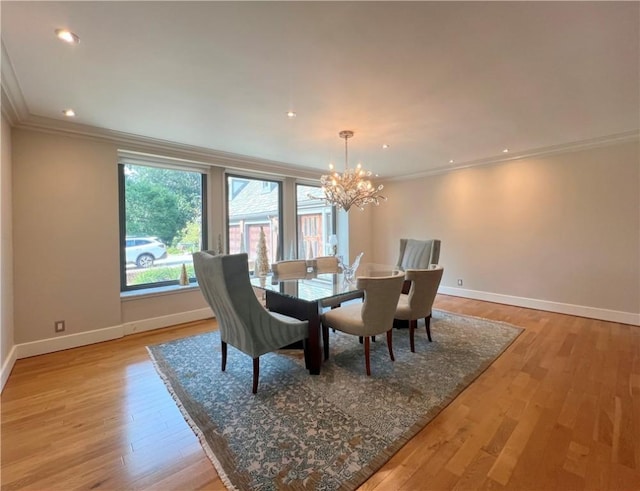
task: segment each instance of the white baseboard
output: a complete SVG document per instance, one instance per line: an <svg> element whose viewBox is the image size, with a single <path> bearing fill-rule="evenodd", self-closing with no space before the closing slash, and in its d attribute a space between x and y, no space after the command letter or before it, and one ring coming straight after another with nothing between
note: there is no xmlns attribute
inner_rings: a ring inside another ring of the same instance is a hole
<svg viewBox="0 0 640 491"><path fill-rule="evenodd" d="M0 393L4 388L5 384L8 379L17 358L17 349L15 345L14 345L9 353L8 357L2 365L0 376Z"/></svg>
<svg viewBox="0 0 640 491"><path fill-rule="evenodd" d="M137 321L129 322L122 325L125 336L128 335L171 326L184 323L207 319L213 317L213 311L208 307L191 311L179 313Z"/></svg>
<svg viewBox="0 0 640 491"><path fill-rule="evenodd" d="M14 347L17 359L49 353L105 341L121 338L130 334L162 328L212 317L211 309L206 308L138 321L126 323L120 325L78 333L19 344Z"/></svg>
<svg viewBox="0 0 640 491"><path fill-rule="evenodd" d="M123 337L123 329L121 325L84 332L49 338L20 344L16 345L18 359L50 353L105 341L116 339Z"/></svg>
<svg viewBox="0 0 640 491"><path fill-rule="evenodd" d="M479 300L534 309L584 317L631 325L640 326L640 313L635 313L611 310L556 302L480 291L451 287L440 286L438 292L444 294Z"/></svg>

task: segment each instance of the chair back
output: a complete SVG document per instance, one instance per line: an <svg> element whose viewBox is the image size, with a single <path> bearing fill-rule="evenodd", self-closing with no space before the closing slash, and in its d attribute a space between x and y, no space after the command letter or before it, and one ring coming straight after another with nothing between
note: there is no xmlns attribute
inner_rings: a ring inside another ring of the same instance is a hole
<svg viewBox="0 0 640 491"><path fill-rule="evenodd" d="M413 269L426 269L433 264L438 264L440 251L441 241L437 239L427 240L405 239L400 239L400 250L397 264L397 268L402 270Z"/></svg>
<svg viewBox="0 0 640 491"><path fill-rule="evenodd" d="M315 262L315 269L317 273L336 273L339 271L338 264L338 260L336 256L320 256L322 257L317 257L311 260Z"/></svg>
<svg viewBox="0 0 640 491"><path fill-rule="evenodd" d="M274 275L279 276L292 276L299 275L303 278L307 275L307 260L285 260L283 261L279 261L271 264L272 271Z"/></svg>
<svg viewBox="0 0 640 491"><path fill-rule="evenodd" d="M254 358L302 338L298 335L302 330L283 328L282 322L272 316L263 306L257 298L250 282L248 264L248 257L246 253L227 255L212 255L205 252L193 253L194 268L201 291L214 313L218 322L221 340L233 346Z"/></svg>
<svg viewBox="0 0 640 491"><path fill-rule="evenodd" d="M415 319L427 317L431 315L432 308L443 274L443 267L437 267L429 269L410 269L405 272L405 279L411 282L411 286L407 295L408 303L411 313L411 318Z"/></svg>
<svg viewBox="0 0 640 491"><path fill-rule="evenodd" d="M390 276L362 277L357 277L357 288L364 291L364 300L361 311L362 319L364 326L363 332L359 335L366 336L371 336L384 333L392 328L396 308L404 280L404 276L400 274Z"/></svg>

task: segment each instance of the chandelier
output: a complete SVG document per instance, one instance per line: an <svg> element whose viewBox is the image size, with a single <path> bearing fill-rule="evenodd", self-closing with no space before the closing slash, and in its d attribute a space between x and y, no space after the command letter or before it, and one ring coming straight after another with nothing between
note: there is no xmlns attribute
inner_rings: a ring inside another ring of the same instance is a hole
<svg viewBox="0 0 640 491"><path fill-rule="evenodd" d="M330 164L331 173L326 175L322 175L320 180L324 196L319 199L323 199L328 203L341 208L348 212L353 205L363 210L365 205L370 204L378 205L381 200L386 200L386 197L379 195L379 192L383 189L383 185L374 186L368 178L372 175L371 171L365 171L359 163L356 168L348 168L348 139L354 137L354 132L349 130L344 130L339 133L339 137L345 139L345 171L341 174L334 170L333 164Z"/></svg>

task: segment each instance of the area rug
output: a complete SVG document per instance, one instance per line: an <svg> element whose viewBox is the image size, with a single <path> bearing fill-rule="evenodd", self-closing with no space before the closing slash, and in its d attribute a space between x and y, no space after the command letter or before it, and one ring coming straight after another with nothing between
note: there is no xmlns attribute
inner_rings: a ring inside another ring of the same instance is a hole
<svg viewBox="0 0 640 491"><path fill-rule="evenodd" d="M217 331L147 347L157 370L215 466L222 480L229 489L287 489L342 490L355 489L378 469L500 355L520 335L521 329L507 324L435 310L431 324L433 342L428 342L424 326L416 332L416 353L410 353L408 329L394 329L393 341L395 363L390 361L384 335L371 346L371 377L365 375L363 347L356 337L337 332L330 334L330 359L324 363L319 376L312 376L305 370L303 357L282 351L261 356L258 394L251 394L252 366L251 358L229 346L227 369L222 373L219 335Z"/></svg>

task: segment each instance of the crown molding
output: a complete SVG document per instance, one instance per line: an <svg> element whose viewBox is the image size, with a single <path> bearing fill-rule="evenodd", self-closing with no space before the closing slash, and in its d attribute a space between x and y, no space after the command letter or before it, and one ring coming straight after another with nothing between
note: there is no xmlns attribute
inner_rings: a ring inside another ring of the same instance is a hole
<svg viewBox="0 0 640 491"><path fill-rule="evenodd" d="M14 126L21 129L35 130L48 133L59 134L115 143L120 150L149 155L156 155L160 154L164 157L186 160L203 164L235 170L249 170L253 172L286 177L302 178L318 180L320 175L319 171L300 166L195 146L177 143L166 140L153 138L66 121L31 115L25 120L19 120Z"/></svg>
<svg viewBox="0 0 640 491"><path fill-rule="evenodd" d="M7 94L4 86L0 86L0 108L3 119L4 118L8 121L11 126L15 126L17 124L18 118L15 108L13 105L11 100Z"/></svg>
<svg viewBox="0 0 640 491"><path fill-rule="evenodd" d="M21 89L10 58L3 42L0 39L0 76L2 92L1 99L2 115L6 117L13 126L28 118L29 114L28 107Z"/></svg>
<svg viewBox="0 0 640 491"><path fill-rule="evenodd" d="M496 156L459 163L455 165L443 166L427 171L400 176L380 180L383 182L402 181L415 179L448 173L457 170L502 163L530 158L536 158L545 157L618 144L629 142L635 142L640 141L640 129L624 132L551 146L532 149L515 154Z"/></svg>

